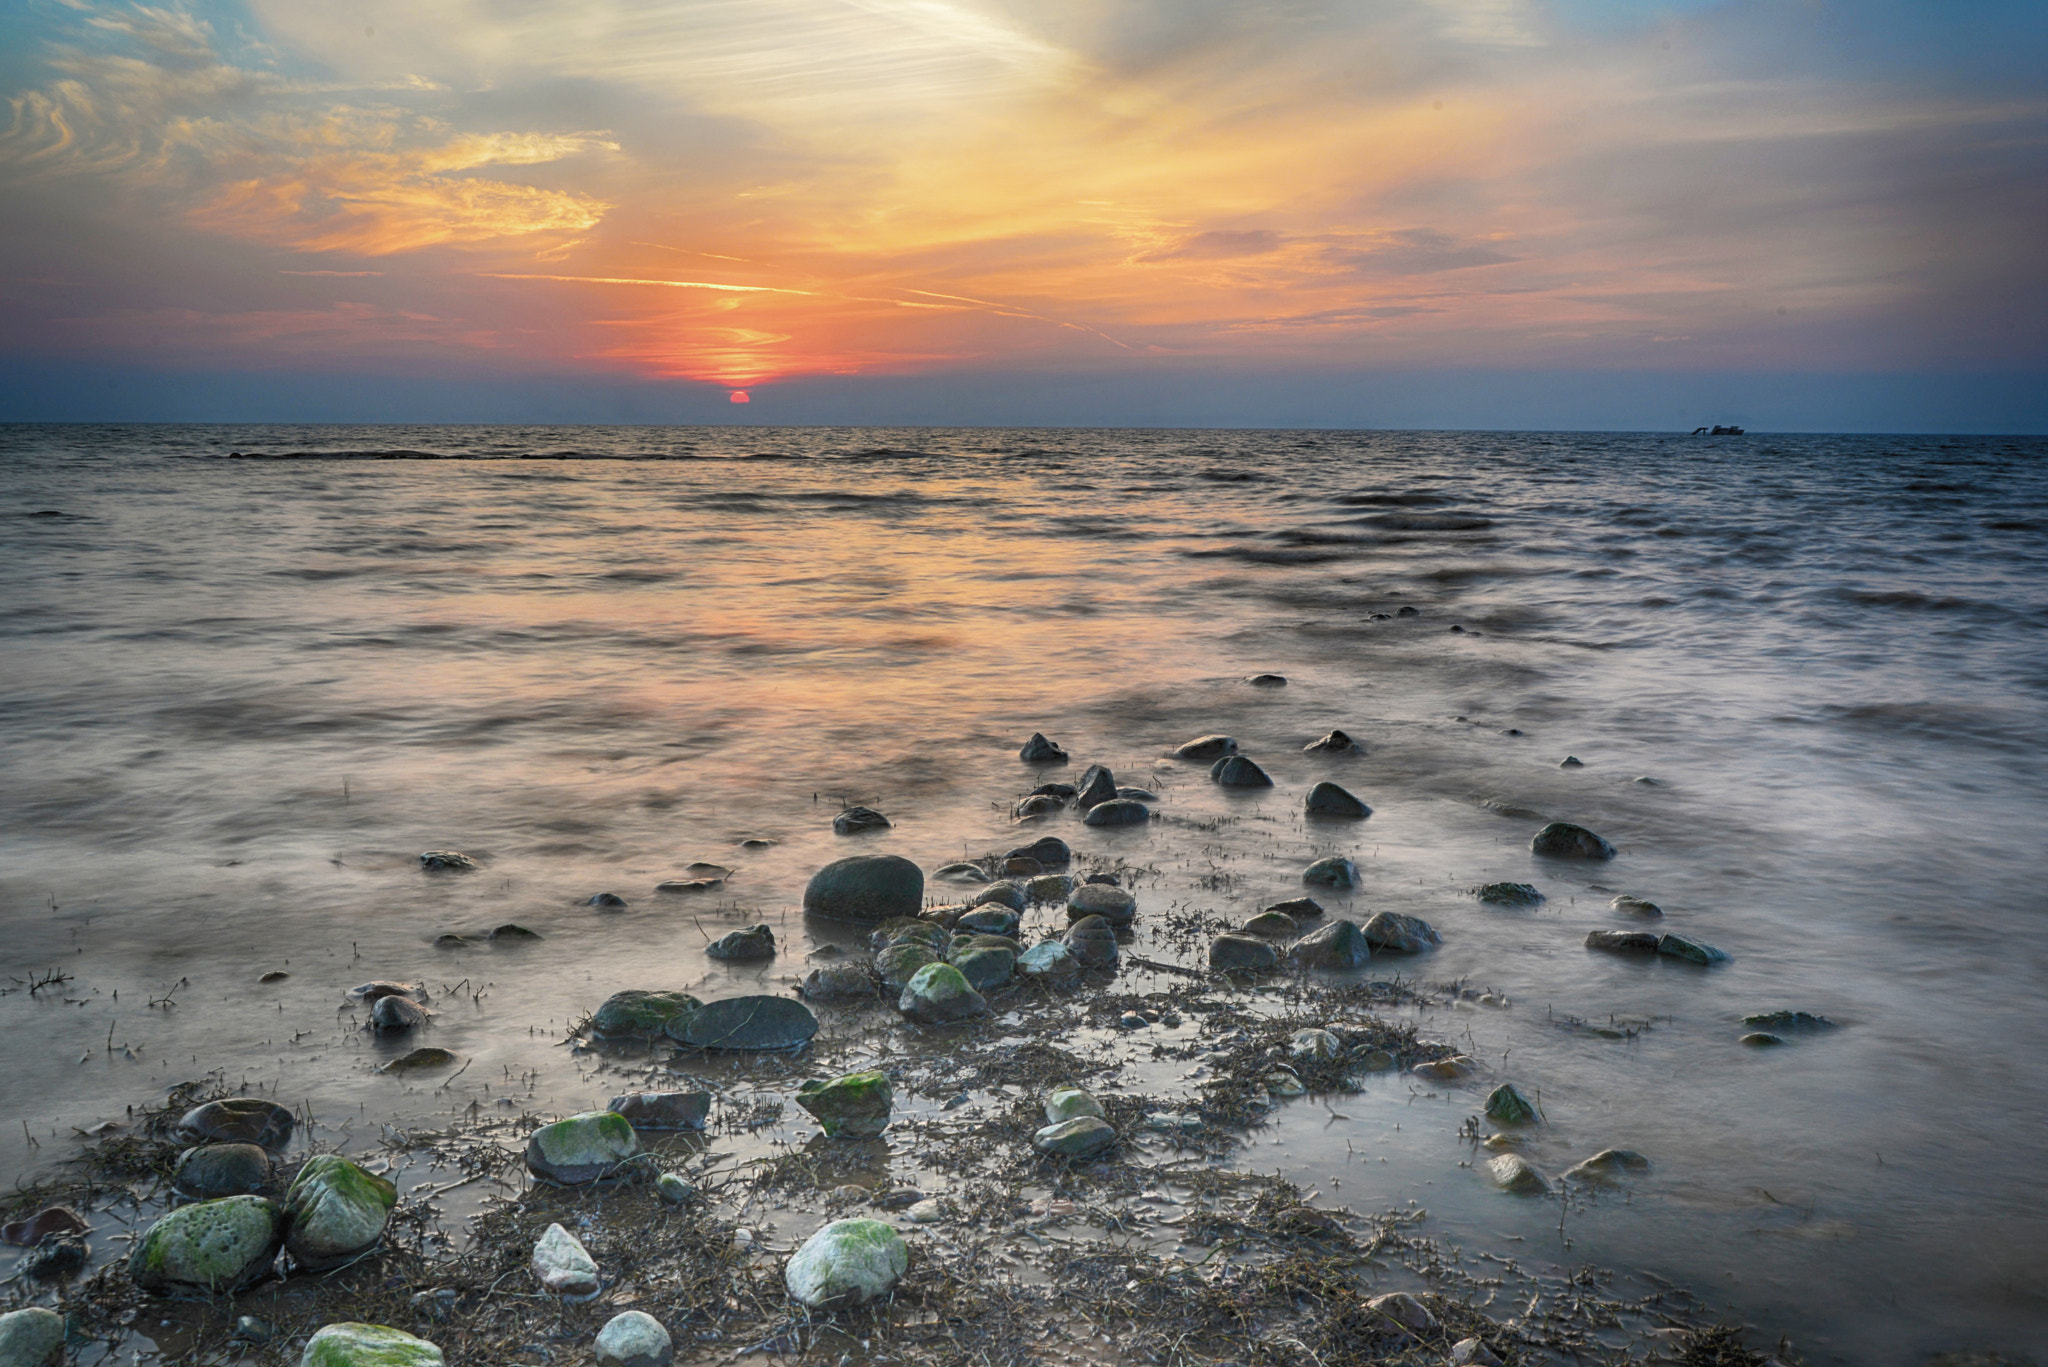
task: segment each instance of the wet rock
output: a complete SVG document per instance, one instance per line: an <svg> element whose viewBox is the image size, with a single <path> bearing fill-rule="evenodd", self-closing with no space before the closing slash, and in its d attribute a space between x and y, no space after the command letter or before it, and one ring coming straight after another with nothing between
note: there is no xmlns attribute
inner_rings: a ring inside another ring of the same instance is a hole
<svg viewBox="0 0 2048 1367"><path fill-rule="evenodd" d="M430 1000L423 984L386 981L373 981L348 989L345 995L352 1001L372 1003L379 998L389 995L401 995L423 1004Z"/></svg>
<svg viewBox="0 0 2048 1367"><path fill-rule="evenodd" d="M276 1334L270 1322L256 1316L243 1315L237 1317L231 1336L231 1341L255 1345L269 1342Z"/></svg>
<svg viewBox="0 0 2048 1367"><path fill-rule="evenodd" d="M299 1367L442 1367L444 1360L441 1350L433 1343L392 1327L351 1322L324 1325L309 1340L299 1360Z"/></svg>
<svg viewBox="0 0 2048 1367"><path fill-rule="evenodd" d="M1044 865L1034 858L1022 857L1012 857L1004 860L1000 872L1007 877L1014 877L1018 876L1029 877L1040 875L1045 871Z"/></svg>
<svg viewBox="0 0 2048 1367"><path fill-rule="evenodd" d="M592 1016L589 1027L594 1036L605 1039L650 1038L659 1035L672 1020L686 1018L702 1007L696 997L680 992L630 989L616 993L606 1000Z"/></svg>
<svg viewBox="0 0 2048 1367"><path fill-rule="evenodd" d="M836 834L848 835L891 828L893 824L884 814L864 806L855 806L842 811L833 818L832 826Z"/></svg>
<svg viewBox="0 0 2048 1367"><path fill-rule="evenodd" d="M801 992L806 999L823 1002L848 1002L870 1000L876 996L876 983L868 972L860 966L847 964L821 966L810 973L803 982Z"/></svg>
<svg viewBox="0 0 2048 1367"><path fill-rule="evenodd" d="M1085 811L1116 797L1116 785L1113 772L1103 765L1091 765L1083 774L1076 787L1075 804Z"/></svg>
<svg viewBox="0 0 2048 1367"><path fill-rule="evenodd" d="M1009 936L1014 936L1018 931L1021 921L1019 914L1009 908L985 906L961 915L955 923L956 928L964 931Z"/></svg>
<svg viewBox="0 0 2048 1367"><path fill-rule="evenodd" d="M1338 919L1316 929L1295 942L1289 952L1291 958L1305 966L1332 969L1354 969L1364 965L1371 960L1371 946L1359 926L1349 919Z"/></svg>
<svg viewBox="0 0 2048 1367"><path fill-rule="evenodd" d="M1540 1117L1537 1107L1511 1083L1501 1083L1487 1096L1484 1113L1496 1122L1504 1124L1526 1124L1536 1122Z"/></svg>
<svg viewBox="0 0 2048 1367"><path fill-rule="evenodd" d="M815 1117L828 1137L870 1138L881 1135L890 1121L893 1103L893 1091L889 1075L879 1070L869 1070L839 1076L828 1081L808 1080L800 1086L795 1097L796 1104Z"/></svg>
<svg viewBox="0 0 2048 1367"><path fill-rule="evenodd" d="M1156 793L1146 788L1131 786L1121 786L1117 789L1116 796L1120 799L1145 803L1156 803L1159 799Z"/></svg>
<svg viewBox="0 0 2048 1367"><path fill-rule="evenodd" d="M1079 971L1080 966L1064 942L1059 940L1049 940L1028 949L1017 958L1016 971L1023 976L1060 976ZM1109 943L1114 946L1113 934Z"/></svg>
<svg viewBox="0 0 2048 1367"><path fill-rule="evenodd" d="M1069 1085L1056 1087L1048 1094L1043 1104L1044 1114L1049 1125L1058 1125L1080 1117L1105 1118L1105 1113L1099 1101L1083 1089Z"/></svg>
<svg viewBox="0 0 2048 1367"><path fill-rule="evenodd" d="M1073 800L1077 794L1075 785L1055 782L1040 785L1032 790L1031 796L1053 796L1064 802Z"/></svg>
<svg viewBox="0 0 2048 1367"><path fill-rule="evenodd" d="M1405 1329L1418 1334L1434 1329L1436 1325L1435 1317L1413 1296L1407 1293L1393 1293L1371 1298L1367 1303L1369 1309Z"/></svg>
<svg viewBox="0 0 2048 1367"><path fill-rule="evenodd" d="M1294 1069L1284 1064L1272 1064L1259 1079L1271 1096L1284 1098L1304 1095L1307 1089Z"/></svg>
<svg viewBox="0 0 2048 1367"><path fill-rule="evenodd" d="M1571 823L1551 822L1538 831L1531 841L1531 852L1537 855L1554 858L1604 860L1614 858L1617 851L1609 842L1586 828Z"/></svg>
<svg viewBox="0 0 2048 1367"><path fill-rule="evenodd" d="M1438 1081L1456 1081L1471 1075L1476 1069L1476 1061L1465 1055L1453 1055L1445 1058L1417 1064L1412 1070L1416 1075Z"/></svg>
<svg viewBox="0 0 2048 1367"><path fill-rule="evenodd" d="M284 1238L285 1215L279 1206L262 1196L244 1195L206 1201L174 1209L156 1221L134 1246L126 1266L131 1277L144 1290L164 1294L203 1292L213 1294L237 1290L268 1272Z"/></svg>
<svg viewBox="0 0 2048 1367"><path fill-rule="evenodd" d="M1654 933L1635 931L1601 930L1589 933L1585 941L1585 948L1618 953L1657 953L1659 946L1659 936Z"/></svg>
<svg viewBox="0 0 2048 1367"><path fill-rule="evenodd" d="M435 850L422 853L419 857L422 868L427 871L444 872L461 872L472 871L480 867L478 861L466 854L447 850Z"/></svg>
<svg viewBox="0 0 2048 1367"><path fill-rule="evenodd" d="M1199 1115L1182 1112L1156 1112L1147 1114L1141 1123L1146 1130L1158 1133L1192 1133L1200 1131L1204 1125Z"/></svg>
<svg viewBox="0 0 2048 1367"><path fill-rule="evenodd" d="M945 1218L945 1211L942 1202L936 1199L928 1199L910 1206L905 1213L905 1217L915 1223L926 1224L937 1223Z"/></svg>
<svg viewBox="0 0 2048 1367"><path fill-rule="evenodd" d="M1071 861L1071 851L1067 843L1057 837L1045 836L1031 844L1007 851L1006 858L1033 858L1046 870L1054 870L1068 867Z"/></svg>
<svg viewBox="0 0 2048 1367"><path fill-rule="evenodd" d="M79 1237L67 1235L56 1235L46 1239L21 1260L18 1269L20 1273L32 1278L44 1279L68 1276L86 1267L90 1260L91 1248ZM0 1358L0 1367L4 1367L4 1358Z"/></svg>
<svg viewBox="0 0 2048 1367"><path fill-rule="evenodd" d="M546 938L541 935L528 929L513 923L507 923L492 929L487 938L492 943L513 943L536 942Z"/></svg>
<svg viewBox="0 0 2048 1367"><path fill-rule="evenodd" d="M875 965L885 990L900 994L915 974L929 965L940 961L940 955L928 944L916 941L902 941L888 946L877 955Z"/></svg>
<svg viewBox="0 0 2048 1367"><path fill-rule="evenodd" d="M254 1144L234 1143L203 1145L187 1149L180 1157L172 1180L178 1194L195 1199L210 1199L258 1192L270 1182L272 1164L264 1148Z"/></svg>
<svg viewBox="0 0 2048 1367"><path fill-rule="evenodd" d="M665 880L657 884L654 890L657 894L668 895L675 895L705 891L722 887L726 880L724 875L714 877L690 878Z"/></svg>
<svg viewBox="0 0 2048 1367"><path fill-rule="evenodd" d="M834 919L862 922L877 922L895 916L915 917L922 904L924 889L923 873L913 862L895 855L854 856L828 864L811 877L804 893L803 906L806 913Z"/></svg>
<svg viewBox="0 0 2048 1367"><path fill-rule="evenodd" d="M837 1220L821 1228L802 1244L784 1267L785 1286L793 1300L811 1309L829 1311L865 1303L887 1295L908 1268L908 1248L889 1225L872 1219Z"/></svg>
<svg viewBox="0 0 2048 1367"><path fill-rule="evenodd" d="M1665 934L1657 942L1657 953L1702 966L1729 961L1730 955L1704 942L1673 934Z"/></svg>
<svg viewBox="0 0 2048 1367"><path fill-rule="evenodd" d="M1743 1034L1737 1042L1752 1047L1773 1047L1785 1044L1784 1038L1767 1032L1752 1032Z"/></svg>
<svg viewBox="0 0 2048 1367"><path fill-rule="evenodd" d="M1298 923L1318 919L1324 914L1324 909L1320 904L1309 898L1303 897L1283 901L1267 906L1264 910L1289 916Z"/></svg>
<svg viewBox="0 0 2048 1367"><path fill-rule="evenodd" d="M65 1320L62 1316L44 1307L31 1307L0 1315L0 1367L39 1367L63 1348L66 1336Z"/></svg>
<svg viewBox="0 0 2048 1367"><path fill-rule="evenodd" d="M1518 1153L1505 1153L1489 1161L1488 1168L1495 1182L1506 1191L1518 1194L1540 1194L1550 1191L1550 1183L1543 1174Z"/></svg>
<svg viewBox="0 0 2048 1367"><path fill-rule="evenodd" d="M337 1266L379 1243L397 1198L396 1185L337 1155L321 1153L305 1162L287 1192L283 1207L289 1222L284 1248L301 1267L315 1270Z"/></svg>
<svg viewBox="0 0 2048 1367"><path fill-rule="evenodd" d="M1644 899L1628 895L1618 895L1611 900L1610 907L1617 912L1647 918L1658 918L1664 915L1660 906Z"/></svg>
<svg viewBox="0 0 2048 1367"><path fill-rule="evenodd" d="M443 950L466 948L479 941L475 938L452 933L446 933L436 937L432 943L432 947Z"/></svg>
<svg viewBox="0 0 2048 1367"><path fill-rule="evenodd" d="M175 1133L181 1138L195 1143L252 1143L272 1152L282 1149L289 1143L295 1128L295 1119L291 1111L276 1103L258 1098L236 1097L210 1102L188 1111L178 1122Z"/></svg>
<svg viewBox="0 0 2048 1367"><path fill-rule="evenodd" d="M1116 1144L1116 1131L1101 1117L1083 1115L1059 1123L1047 1125L1034 1133L1033 1146L1045 1154L1071 1158L1088 1157L1105 1151Z"/></svg>
<svg viewBox="0 0 2048 1367"><path fill-rule="evenodd" d="M1449 1361L1452 1367L1503 1367L1503 1360L1496 1354L1479 1338L1474 1337L1461 1340L1453 1345Z"/></svg>
<svg viewBox="0 0 2048 1367"><path fill-rule="evenodd" d="M1149 823L1153 814L1143 801L1117 796L1088 810L1083 819L1085 825L1097 828L1132 826Z"/></svg>
<svg viewBox="0 0 2048 1367"><path fill-rule="evenodd" d="M1410 618L1421 616L1419 609L1412 606L1405 606L1405 605L1396 610L1395 616L1399 618Z"/></svg>
<svg viewBox="0 0 2048 1367"><path fill-rule="evenodd" d="M1313 785L1306 799L1306 812L1312 816L1355 819L1369 817L1372 811L1366 804L1342 787L1332 782L1324 781Z"/></svg>
<svg viewBox="0 0 2048 1367"><path fill-rule="evenodd" d="M1027 902L1041 904L1057 902L1067 897L1076 885L1070 875L1062 874L1041 874L1029 880L1025 887Z"/></svg>
<svg viewBox="0 0 2048 1367"><path fill-rule="evenodd" d="M1210 778L1221 786L1245 788L1271 788L1274 782L1250 757L1239 754L1232 754L1218 760L1210 769Z"/></svg>
<svg viewBox="0 0 2048 1367"><path fill-rule="evenodd" d="M1427 922L1418 918L1390 912L1380 912L1371 917L1362 927L1363 936L1377 949L1390 950L1406 953L1419 953L1441 944L1441 937Z"/></svg>
<svg viewBox="0 0 2048 1367"><path fill-rule="evenodd" d="M1081 880L1082 885L1095 884L1103 884L1111 886L1122 886L1121 879L1115 873L1097 872L1089 874Z"/></svg>
<svg viewBox="0 0 2048 1367"><path fill-rule="evenodd" d="M287 980L292 976L288 971L270 971L261 975L258 980L260 984L269 985Z"/></svg>
<svg viewBox="0 0 2048 1367"><path fill-rule="evenodd" d="M1303 873L1304 883L1344 890L1355 889L1359 884L1358 870L1352 860L1343 857L1333 856L1315 861Z"/></svg>
<svg viewBox="0 0 2048 1367"><path fill-rule="evenodd" d="M932 875L934 879L949 882L979 884L987 881L987 874L981 866L968 862L955 862L940 867Z"/></svg>
<svg viewBox="0 0 2048 1367"><path fill-rule="evenodd" d="M1099 916L1089 916L1071 924L1062 938L1073 961L1084 969L1116 967L1120 956L1114 930L1106 920Z"/></svg>
<svg viewBox="0 0 2048 1367"><path fill-rule="evenodd" d="M711 943L704 951L709 958L724 961L750 961L772 958L777 950L772 928L764 922L744 929L731 931Z"/></svg>
<svg viewBox="0 0 2048 1367"><path fill-rule="evenodd" d="M1277 688L1286 686L1288 681L1284 676L1270 673L1263 673L1246 677L1245 682L1251 686L1265 688Z"/></svg>
<svg viewBox="0 0 2048 1367"><path fill-rule="evenodd" d="M607 1111L579 1113L536 1129L530 1137L525 1152L525 1165L534 1176L559 1185L584 1185L611 1177L642 1151L631 1123L622 1115Z"/></svg>
<svg viewBox="0 0 2048 1367"><path fill-rule="evenodd" d="M1273 946L1265 940L1245 935L1227 932L1212 939L1208 954L1208 964L1213 969L1228 971L1261 971L1273 968L1277 964L1278 956Z"/></svg>
<svg viewBox="0 0 2048 1367"><path fill-rule="evenodd" d="M1396 1059L1391 1053L1383 1049L1375 1049L1360 1055L1357 1060L1358 1066L1367 1071L1386 1071L1395 1067Z"/></svg>
<svg viewBox="0 0 2048 1367"><path fill-rule="evenodd" d="M1363 753L1363 747L1342 730L1333 730L1304 746L1304 752L1311 753L1352 754Z"/></svg>
<svg viewBox="0 0 2048 1367"><path fill-rule="evenodd" d="M1755 1013L1741 1017L1741 1023L1748 1027L1774 1030L1795 1029L1823 1030L1836 1028L1836 1024L1827 1018L1802 1011L1781 1010L1764 1013Z"/></svg>
<svg viewBox="0 0 2048 1367"><path fill-rule="evenodd" d="M1313 1061L1328 1061L1336 1059L1342 1052L1342 1042L1329 1030L1310 1028L1295 1032L1289 1040L1289 1052L1292 1057Z"/></svg>
<svg viewBox="0 0 2048 1367"><path fill-rule="evenodd" d="M608 1101L608 1111L623 1117L636 1132L698 1131L705 1128L713 1099L712 1094L704 1089L655 1092L635 1092L613 1097Z"/></svg>
<svg viewBox="0 0 2048 1367"><path fill-rule="evenodd" d="M1040 733L1034 732L1028 741L1020 748L1019 759L1027 763L1066 763L1069 757L1061 747Z"/></svg>
<svg viewBox="0 0 2048 1367"><path fill-rule="evenodd" d="M451 1051L439 1047L425 1046L413 1050L381 1066L377 1071L392 1074L400 1074L446 1067L457 1061L458 1056Z"/></svg>
<svg viewBox="0 0 2048 1367"><path fill-rule="evenodd" d="M1135 1012L1126 1012L1119 1017L1117 1024L1121 1029L1137 1029L1148 1028L1152 1023L1142 1015Z"/></svg>
<svg viewBox="0 0 2048 1367"><path fill-rule="evenodd" d="M1238 742L1227 736L1211 734L1199 737L1174 748L1171 753L1174 757L1191 761L1211 761L1236 753Z"/></svg>
<svg viewBox="0 0 2048 1367"><path fill-rule="evenodd" d="M1013 949L982 945L974 945L954 952L949 961L976 991L985 992L1010 981L1015 972L1017 954Z"/></svg>
<svg viewBox="0 0 2048 1367"><path fill-rule="evenodd" d="M595 1359L603 1367L668 1367L675 1357L671 1336L662 1324L644 1311L624 1311L608 1321L596 1336L593 1347Z"/></svg>
<svg viewBox="0 0 2048 1367"><path fill-rule="evenodd" d="M1086 884L1071 891L1066 909L1070 920L1077 920L1090 915L1100 916L1113 927L1129 926L1134 921L1137 908L1136 898L1123 888L1108 884Z"/></svg>
<svg viewBox="0 0 2048 1367"><path fill-rule="evenodd" d="M1546 901L1545 895L1533 885L1513 882L1495 882L1479 886L1474 893L1479 901L1493 905L1520 907L1534 906Z"/></svg>
<svg viewBox="0 0 2048 1367"><path fill-rule="evenodd" d="M1025 910L1029 902L1029 895L1025 887L1013 882L1004 881L989 884L969 899L969 906L999 905L1020 913Z"/></svg>
<svg viewBox="0 0 2048 1367"><path fill-rule="evenodd" d="M1568 1178L1588 1182L1604 1182L1616 1180L1627 1173L1648 1171L1651 1166L1650 1161L1640 1153L1623 1149L1605 1149L1568 1169L1564 1175Z"/></svg>
<svg viewBox="0 0 2048 1367"><path fill-rule="evenodd" d="M558 1223L551 1223L533 1247L529 1266L545 1291L570 1302L591 1300L598 1294L601 1282L599 1267L582 1242Z"/></svg>
<svg viewBox="0 0 2048 1367"><path fill-rule="evenodd" d="M693 1048L745 1051L775 1051L792 1049L809 1041L817 1032L818 1020L806 1006L790 997L751 995L711 1001L688 1018L679 1030L673 1020L665 1030L670 1039Z"/></svg>
<svg viewBox="0 0 2048 1367"><path fill-rule="evenodd" d="M696 1188L678 1173L668 1172L660 1175L655 1182L657 1196L667 1205L682 1206L691 1202L697 1195Z"/></svg>
<svg viewBox="0 0 2048 1367"><path fill-rule="evenodd" d="M1579 760L1576 756L1568 755L1560 761L1558 767L1563 768L1573 768L1584 767L1583 761Z"/></svg>
<svg viewBox="0 0 2048 1367"><path fill-rule="evenodd" d="M74 1211L64 1206L45 1207L30 1217L0 1226L0 1242L15 1246L34 1247L47 1238L89 1232L90 1225Z"/></svg>
<svg viewBox="0 0 2048 1367"><path fill-rule="evenodd" d="M1243 934L1288 938L1294 937L1299 928L1293 918L1283 913L1266 911L1249 918L1239 929Z"/></svg>
<svg viewBox="0 0 2048 1367"><path fill-rule="evenodd" d="M970 984L960 970L949 964L933 963L921 968L907 983L898 1001L898 1010L925 1024L945 1024L982 1016L988 1013L987 1002Z"/></svg>
<svg viewBox="0 0 2048 1367"><path fill-rule="evenodd" d="M1012 808L1012 817L1019 821L1054 815L1064 810L1064 803L1059 799L1050 795L1032 795L1019 800Z"/></svg>

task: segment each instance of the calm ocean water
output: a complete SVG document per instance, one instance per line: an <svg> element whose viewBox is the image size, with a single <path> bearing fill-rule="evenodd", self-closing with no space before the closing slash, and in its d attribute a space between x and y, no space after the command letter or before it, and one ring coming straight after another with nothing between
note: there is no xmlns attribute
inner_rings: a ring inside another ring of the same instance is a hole
<svg viewBox="0 0 2048 1367"><path fill-rule="evenodd" d="M1422 1097L1391 1078L1338 1108L1295 1103L1250 1155L1363 1210L1419 1202L1468 1245L1656 1273L1826 1362L1918 1364L1930 1350L2048 1346L2048 1197L2038 1161L2048 1098L2048 779L2048 440L1166 431L0 426L0 926L4 926L0 1179L59 1158L72 1133L210 1068L363 1117L440 1114L523 1072L535 1106L601 1105L606 1086L553 1046L561 1025L621 986L784 984L825 937L793 913L808 874L850 847L828 824L841 799L880 806L897 826L858 845L936 864L1025 841L1007 807L1037 781L1015 750L1034 729L1162 795L1151 829L1102 833L1056 818L1068 841L1150 867L1140 904L1245 913L1300 892L1300 868L1327 852L1355 856L1366 885L1332 910L1411 912L1443 933L1436 953L1368 972L1494 988L1512 1007L1428 1011L1423 1025L1541 1092L1548 1122L1531 1156L1550 1171L1612 1144L1656 1162L1630 1196L1569 1213L1492 1191L1454 1133L1481 1093ZM443 1015L436 1040L476 1060L443 1094L371 1074L377 1051L335 1013L341 986L379 975L490 982L483 1001ZM1615 892L1644 896L1734 959L1713 971L1586 952ZM1277 780L1271 794L1232 797L1165 751L1204 731L1232 734ZM1528 837L1547 818L1583 822L1622 848L1610 865L1534 861ZM789 942L768 968L707 963L703 936L767 915ZM1736 1044L1748 1011L1819 1012L1841 1027L1765 1052ZM698 858L739 867L721 898L680 912L651 888ZM1301 791L1331 776L1376 809L1356 830L1305 826ZM533 950L435 950L434 937L515 920L550 937ZM1535 882L1549 899L1533 912L1484 907L1468 890L1492 879ZM471 879L425 878L418 852L461 848L487 861ZM1301 753L1333 725L1367 746L1355 759ZM1579 1027L1614 1017L1652 1027L1621 1041ZM61 993L24 990L34 971L71 973ZM579 904L598 890L628 899L615 914Z"/></svg>

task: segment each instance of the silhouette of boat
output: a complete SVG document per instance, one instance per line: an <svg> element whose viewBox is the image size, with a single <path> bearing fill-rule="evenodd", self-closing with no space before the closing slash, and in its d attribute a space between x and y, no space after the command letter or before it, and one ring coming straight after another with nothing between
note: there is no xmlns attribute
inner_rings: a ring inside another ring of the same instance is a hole
<svg viewBox="0 0 2048 1367"><path fill-rule="evenodd" d="M1746 435L1742 427L1734 425L1716 425L1711 427L1703 426L1695 429L1690 435L1731 436Z"/></svg>

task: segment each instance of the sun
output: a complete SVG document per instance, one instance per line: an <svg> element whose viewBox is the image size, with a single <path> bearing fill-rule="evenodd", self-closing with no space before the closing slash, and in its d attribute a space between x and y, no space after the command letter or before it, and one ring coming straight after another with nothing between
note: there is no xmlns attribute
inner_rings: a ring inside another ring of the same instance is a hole
<svg viewBox="0 0 2048 1367"><path fill-rule="evenodd" d="M750 402L750 396L746 390L733 390L729 396L729 401L734 404L746 404Z"/></svg>

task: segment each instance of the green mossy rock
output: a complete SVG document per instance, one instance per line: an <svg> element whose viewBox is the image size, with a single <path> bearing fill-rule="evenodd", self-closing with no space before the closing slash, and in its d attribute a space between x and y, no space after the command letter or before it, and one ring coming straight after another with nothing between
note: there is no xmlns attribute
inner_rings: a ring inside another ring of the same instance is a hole
<svg viewBox="0 0 2048 1367"><path fill-rule="evenodd" d="M375 1245L381 1238L397 1197L395 1184L337 1155L321 1154L307 1161L285 1195L284 1208L289 1221L285 1249L304 1268L319 1269L342 1263Z"/></svg>
<svg viewBox="0 0 2048 1367"><path fill-rule="evenodd" d="M1055 1126L1080 1117L1104 1118L1104 1112L1098 1100L1082 1089L1070 1086L1056 1087L1047 1097L1044 1104L1044 1112L1048 1123Z"/></svg>
<svg viewBox="0 0 2048 1367"><path fill-rule="evenodd" d="M525 1156L526 1165L533 1176L562 1185L582 1185L613 1175L620 1166L641 1152L632 1124L621 1114L606 1111L577 1114L541 1127L530 1137Z"/></svg>
<svg viewBox="0 0 2048 1367"><path fill-rule="evenodd" d="M918 970L905 986L897 1004L901 1012L927 1024L943 1024L982 1016L988 1013L987 1002L974 988L957 967L943 963L931 963Z"/></svg>
<svg viewBox="0 0 2048 1367"><path fill-rule="evenodd" d="M1014 976L1017 954L1014 948L985 945L968 945L951 955L951 963L973 989L984 992L1008 982Z"/></svg>
<svg viewBox="0 0 2048 1367"><path fill-rule="evenodd" d="M145 1290L161 1293L190 1292L224 1293L239 1289L268 1272L285 1235L285 1213L276 1203L262 1196L243 1195L202 1202L176 1209L157 1220L134 1246L127 1264L132 1279Z"/></svg>
<svg viewBox="0 0 2048 1367"><path fill-rule="evenodd" d="M908 1248L890 1225L869 1218L834 1221L817 1231L798 1248L785 1267L785 1285L792 1298L810 1309L829 1311L872 1301L888 1294L908 1268Z"/></svg>
<svg viewBox="0 0 2048 1367"><path fill-rule="evenodd" d="M62 1316L46 1308L32 1307L0 1315L0 1367L39 1367L62 1349L66 1336L65 1322Z"/></svg>
<svg viewBox="0 0 2048 1367"><path fill-rule="evenodd" d="M604 1002L590 1020L590 1029L601 1038L651 1038L661 1035L670 1022L694 1013L703 1005L696 997L681 992L626 990L615 994Z"/></svg>
<svg viewBox="0 0 2048 1367"><path fill-rule="evenodd" d="M808 1081L800 1086L795 1098L797 1104L816 1118L827 1136L869 1138L882 1134L890 1120L893 1103L893 1091L890 1077L880 1070L869 1070L840 1076L829 1081Z"/></svg>
<svg viewBox="0 0 2048 1367"><path fill-rule="evenodd" d="M344 1322L324 1326L308 1342L300 1360L300 1367L442 1367L444 1359L438 1345L388 1326Z"/></svg>
<svg viewBox="0 0 2048 1367"><path fill-rule="evenodd" d="M924 968L940 960L939 953L930 945L918 940L905 940L890 944L877 955L875 965L886 989L900 994L915 975Z"/></svg>
<svg viewBox="0 0 2048 1367"><path fill-rule="evenodd" d="M1535 1105L1511 1083L1502 1083L1488 1095L1485 1105L1485 1114L1496 1122L1504 1124L1528 1124L1538 1120L1540 1115Z"/></svg>
<svg viewBox="0 0 2048 1367"><path fill-rule="evenodd" d="M1086 1157L1105 1151L1116 1143L1116 1132L1105 1120L1096 1116L1081 1115L1066 1121L1046 1126L1034 1133L1033 1146L1050 1155L1073 1158Z"/></svg>

